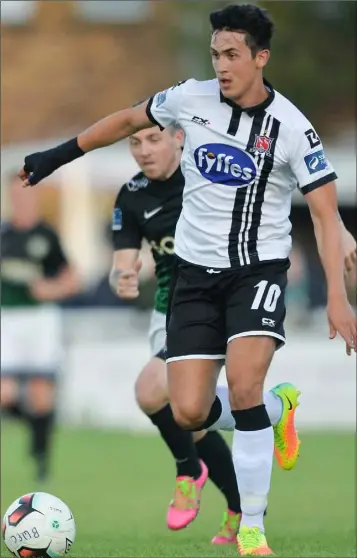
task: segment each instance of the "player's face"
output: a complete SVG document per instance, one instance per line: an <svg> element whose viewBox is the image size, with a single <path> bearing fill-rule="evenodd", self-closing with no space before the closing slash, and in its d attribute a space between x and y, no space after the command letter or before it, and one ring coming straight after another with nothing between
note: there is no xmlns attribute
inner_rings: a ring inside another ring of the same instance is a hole
<svg viewBox="0 0 357 558"><path fill-rule="evenodd" d="M20 179L14 179L9 187L10 202L11 208L11 213L13 220L24 226L31 226L38 218L38 191L34 188L23 188L22 183Z"/></svg>
<svg viewBox="0 0 357 558"><path fill-rule="evenodd" d="M249 90L254 84L257 78L261 80L261 71L268 61L269 55L269 50L258 51L255 57L253 58L252 52L246 43L244 33L223 30L213 33L211 41L211 49L212 63L223 95L228 98L239 103L239 101Z"/></svg>
<svg viewBox="0 0 357 558"><path fill-rule="evenodd" d="M131 152L138 165L147 177L153 180L164 179L170 176L175 169L175 167L181 154L180 148L182 141L182 133L168 129L162 131L158 127L147 129L138 132L129 138Z"/></svg>

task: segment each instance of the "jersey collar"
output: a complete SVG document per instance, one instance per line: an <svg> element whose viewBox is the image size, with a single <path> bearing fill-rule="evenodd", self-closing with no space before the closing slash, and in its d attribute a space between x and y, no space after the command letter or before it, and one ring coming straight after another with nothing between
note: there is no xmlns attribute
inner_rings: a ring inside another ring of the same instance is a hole
<svg viewBox="0 0 357 558"><path fill-rule="evenodd" d="M150 180L151 184L155 187L163 188L162 187L163 184L168 184L172 187L178 186L182 186L183 177L181 169L181 166L179 165L172 175L165 180Z"/></svg>
<svg viewBox="0 0 357 558"><path fill-rule="evenodd" d="M275 92L271 84L264 78L263 79L264 84L268 92L268 97L261 103L252 107L245 108L241 108L238 104L225 97L220 89L220 102L222 103L224 102L233 108L237 109L243 112L246 112L249 116L253 116L253 115L266 109L273 101L275 97Z"/></svg>

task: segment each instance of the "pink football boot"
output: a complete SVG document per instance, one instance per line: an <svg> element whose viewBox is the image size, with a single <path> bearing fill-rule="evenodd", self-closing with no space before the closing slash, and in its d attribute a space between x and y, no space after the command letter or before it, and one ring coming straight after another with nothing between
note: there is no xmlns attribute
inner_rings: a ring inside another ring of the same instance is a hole
<svg viewBox="0 0 357 558"><path fill-rule="evenodd" d="M185 476L176 477L176 484L174 497L170 504L167 515L167 525L170 530L179 530L188 526L197 516L200 508L200 500L201 492L208 478L208 470L203 461L200 461L201 469L201 476L196 480L191 477Z"/></svg>

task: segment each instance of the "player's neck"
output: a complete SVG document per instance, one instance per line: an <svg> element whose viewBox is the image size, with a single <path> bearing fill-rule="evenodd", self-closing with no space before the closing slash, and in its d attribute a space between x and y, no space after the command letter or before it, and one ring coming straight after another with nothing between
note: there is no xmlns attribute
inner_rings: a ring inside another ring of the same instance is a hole
<svg viewBox="0 0 357 558"><path fill-rule="evenodd" d="M269 93L263 81L259 80L258 82L254 84L251 88L238 98L231 99L232 101L244 109L250 108L259 105L265 101L268 97Z"/></svg>
<svg viewBox="0 0 357 558"><path fill-rule="evenodd" d="M13 217L12 220L12 225L15 229L22 230L28 230L34 228L38 222L38 219L19 218Z"/></svg>
<svg viewBox="0 0 357 558"><path fill-rule="evenodd" d="M165 181L171 178L175 173L179 167L180 165L180 161L181 157L177 158L175 158L172 164L173 165L170 165L164 174L158 179L156 180L161 181Z"/></svg>

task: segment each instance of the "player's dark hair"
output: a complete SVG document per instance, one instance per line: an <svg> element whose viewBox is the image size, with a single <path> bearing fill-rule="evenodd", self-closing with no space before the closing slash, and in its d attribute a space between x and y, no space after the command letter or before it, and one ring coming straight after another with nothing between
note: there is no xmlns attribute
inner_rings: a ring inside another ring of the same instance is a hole
<svg viewBox="0 0 357 558"><path fill-rule="evenodd" d="M220 10L210 13L210 20L212 32L224 30L235 31L245 33L247 46L249 47L254 58L258 51L265 49L270 49L270 43L274 29L274 25L269 16L267 11L262 9L257 6L248 4L242 4L240 5L230 5Z"/></svg>

